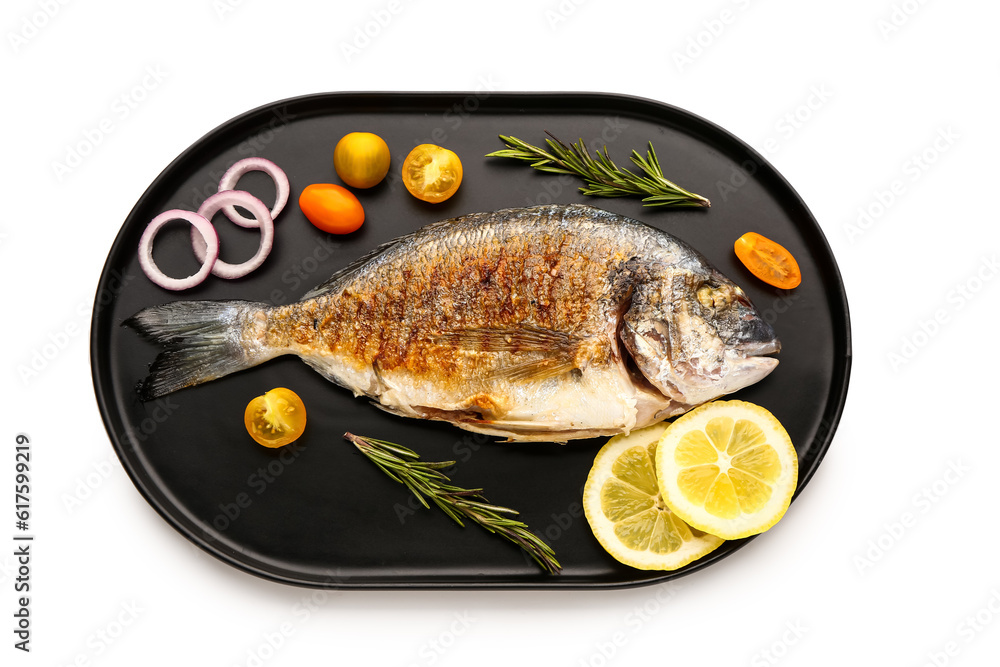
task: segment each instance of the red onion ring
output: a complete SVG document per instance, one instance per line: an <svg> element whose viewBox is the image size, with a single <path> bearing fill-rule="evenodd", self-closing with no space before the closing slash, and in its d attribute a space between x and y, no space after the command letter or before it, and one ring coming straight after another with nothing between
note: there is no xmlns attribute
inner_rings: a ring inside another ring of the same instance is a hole
<svg viewBox="0 0 1000 667"><path fill-rule="evenodd" d="M215 229L209 220L200 214L185 210L175 209L162 212L150 222L141 237L138 248L138 256L140 267L151 281L163 288L176 291L187 289L196 286L205 280L217 262L219 251L219 239ZM172 278L163 273L156 265L152 257L153 240L162 227L173 220L185 220L192 225L192 239L197 238L202 250L198 257L202 264L201 268L194 274L186 278L180 279Z"/></svg>
<svg viewBox="0 0 1000 667"><path fill-rule="evenodd" d="M252 195L244 191L224 190L207 198L198 209L198 214L208 221L221 209L238 205L250 211L255 217L255 226L261 228L261 241L257 253L250 259L238 265L233 265L217 259L211 269L211 273L221 278L228 279L238 278L246 275L260 266L268 255L273 245L274 226L272 217L265 204ZM206 246L204 240L192 232L192 242L195 254L200 259L205 258Z"/></svg>
<svg viewBox="0 0 1000 667"><path fill-rule="evenodd" d="M274 205L270 211L270 216L273 221L283 209L288 200L290 192L290 186L287 176L283 170L271 161L260 157L251 157L237 161L226 171L219 183L219 192L235 190L239 179L245 174L252 171L260 171L268 174L274 182L276 190L276 197ZM257 228L260 224L258 219L248 218L235 209L234 205L227 205L223 207L224 214L235 224L247 228Z"/></svg>

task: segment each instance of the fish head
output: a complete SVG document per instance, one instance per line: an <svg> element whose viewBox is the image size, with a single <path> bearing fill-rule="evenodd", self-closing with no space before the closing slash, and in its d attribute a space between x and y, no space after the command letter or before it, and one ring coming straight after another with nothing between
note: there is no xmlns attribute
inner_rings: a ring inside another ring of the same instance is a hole
<svg viewBox="0 0 1000 667"><path fill-rule="evenodd" d="M642 375L663 394L677 402L693 406L736 391L762 379L777 366L778 360L764 355L780 352L780 343L771 325L762 317L741 288L717 271L706 269L702 271L684 271L638 287L622 319L620 337Z"/></svg>

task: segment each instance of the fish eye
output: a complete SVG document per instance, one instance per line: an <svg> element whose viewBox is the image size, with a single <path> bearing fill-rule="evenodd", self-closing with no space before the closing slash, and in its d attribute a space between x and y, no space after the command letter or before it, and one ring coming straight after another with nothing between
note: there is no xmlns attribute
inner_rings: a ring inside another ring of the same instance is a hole
<svg viewBox="0 0 1000 667"><path fill-rule="evenodd" d="M712 310L722 309L730 305L734 299L739 299L739 293L734 294L732 290L723 285L718 284L711 281L706 281L696 291L696 296L699 302L704 308Z"/></svg>
<svg viewBox="0 0 1000 667"><path fill-rule="evenodd" d="M704 308L709 309L713 308L714 306L713 288L704 283L702 286L697 289L696 294L698 301Z"/></svg>

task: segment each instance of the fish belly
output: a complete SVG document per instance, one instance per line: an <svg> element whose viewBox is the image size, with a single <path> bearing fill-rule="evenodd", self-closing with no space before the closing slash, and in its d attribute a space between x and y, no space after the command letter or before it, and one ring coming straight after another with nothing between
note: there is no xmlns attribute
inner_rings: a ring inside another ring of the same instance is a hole
<svg viewBox="0 0 1000 667"><path fill-rule="evenodd" d="M625 372L613 365L562 374L556 377L510 381L488 377L436 378L396 370L380 372L343 356L314 354L303 358L328 379L372 400L374 404L388 412L406 417L446 421L466 430L500 436L520 441L554 441L626 433L637 426L639 396Z"/></svg>

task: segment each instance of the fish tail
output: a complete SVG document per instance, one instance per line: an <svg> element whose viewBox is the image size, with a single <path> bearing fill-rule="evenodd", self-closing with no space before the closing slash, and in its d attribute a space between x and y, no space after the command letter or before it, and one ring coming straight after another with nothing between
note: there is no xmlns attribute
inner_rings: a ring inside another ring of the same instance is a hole
<svg viewBox="0 0 1000 667"><path fill-rule="evenodd" d="M122 323L163 348L151 366L148 375L138 390L143 400L150 400L187 387L203 383L256 365L282 353L265 345L268 308L267 304L242 301L180 301L147 308L135 314Z"/></svg>

